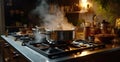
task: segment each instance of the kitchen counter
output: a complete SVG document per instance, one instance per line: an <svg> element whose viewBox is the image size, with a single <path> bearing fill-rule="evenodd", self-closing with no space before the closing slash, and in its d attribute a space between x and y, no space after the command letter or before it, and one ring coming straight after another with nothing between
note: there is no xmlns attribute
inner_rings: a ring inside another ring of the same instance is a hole
<svg viewBox="0 0 120 62"><path fill-rule="evenodd" d="M25 57L30 61L33 62L88 62L86 61L93 62L100 62L98 61L102 62L100 61L105 62L109 62L113 60L113 62L117 62L116 61L118 62L118 59L120 62L120 59L117 58L120 57L120 53L118 52L120 52L120 48L118 44L116 45L106 45L106 47L101 49L91 50L86 50L80 53L78 53L68 56L58 58L52 59L46 57L37 52L26 46L22 46L21 43L22 45L22 41L19 40L15 41L15 38L11 36L7 36L7 37L3 35L1 35L2 39L8 43L18 51Z"/></svg>

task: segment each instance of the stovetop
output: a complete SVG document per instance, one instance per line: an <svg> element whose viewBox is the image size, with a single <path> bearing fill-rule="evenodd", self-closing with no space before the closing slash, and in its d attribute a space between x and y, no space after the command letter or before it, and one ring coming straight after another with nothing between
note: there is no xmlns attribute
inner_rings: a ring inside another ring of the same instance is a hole
<svg viewBox="0 0 120 62"><path fill-rule="evenodd" d="M57 43L50 44L49 42L45 40L44 42L40 42L39 44L39 42L35 42L34 38L32 38L28 36L24 36L12 35L12 36L16 37L16 41L18 39L23 40L22 45L25 46L29 47L30 48L43 55L49 58L56 58L64 56L71 55L75 53L80 52L80 53L85 50L90 49L91 50L100 49L105 47L105 45L103 44L98 43L98 44L93 42L89 42L84 40L75 40L71 42L73 43L69 44L65 43L67 41L63 42L65 41L57 41Z"/></svg>
<svg viewBox="0 0 120 62"><path fill-rule="evenodd" d="M75 41L74 41L70 44L58 44L60 43L56 44L50 44L46 42L38 43L33 43L33 41L26 42L25 45L30 48L43 55L50 58L56 58L64 56L73 54L79 52L81 53L84 49L85 50L89 49L94 50L100 48L98 49L103 48L106 46L103 44L97 44L92 42L88 42L83 40L77 40Z"/></svg>

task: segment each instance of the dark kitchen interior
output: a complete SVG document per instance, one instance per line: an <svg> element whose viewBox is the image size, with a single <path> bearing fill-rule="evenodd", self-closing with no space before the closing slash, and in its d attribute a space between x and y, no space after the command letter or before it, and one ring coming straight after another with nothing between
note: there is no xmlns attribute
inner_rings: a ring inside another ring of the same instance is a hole
<svg viewBox="0 0 120 62"><path fill-rule="evenodd" d="M0 0L0 62L120 62L120 58L119 60L120 54L120 11L119 13L120 7L119 9L120 4L120 0Z"/></svg>

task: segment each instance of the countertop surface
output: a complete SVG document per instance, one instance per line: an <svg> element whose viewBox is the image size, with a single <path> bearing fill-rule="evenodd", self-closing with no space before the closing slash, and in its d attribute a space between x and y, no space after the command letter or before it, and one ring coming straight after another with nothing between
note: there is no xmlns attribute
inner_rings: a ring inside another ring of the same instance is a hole
<svg viewBox="0 0 120 62"><path fill-rule="evenodd" d="M44 56L37 52L26 46L22 46L21 43L22 45L22 41L19 40L15 41L15 37L9 36L5 37L7 36L1 35L2 38L17 50L24 56L32 62L59 62L59 61L63 62L64 61L73 59L74 61L76 58L80 58L79 59L83 57L90 56L88 55L100 54L104 54L119 50L120 50L120 48L118 44L111 45L110 43L110 45L106 45L106 47L101 49L93 50L86 50L80 53L75 54L68 56L58 58L52 59L49 58Z"/></svg>

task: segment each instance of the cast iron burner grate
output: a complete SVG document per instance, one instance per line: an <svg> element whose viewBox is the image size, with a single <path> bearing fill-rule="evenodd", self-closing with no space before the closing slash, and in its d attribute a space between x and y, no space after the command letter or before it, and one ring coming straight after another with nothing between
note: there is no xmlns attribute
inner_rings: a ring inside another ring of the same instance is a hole
<svg viewBox="0 0 120 62"><path fill-rule="evenodd" d="M34 50L45 56L54 59L52 58L56 58L64 56L74 54L72 53L82 52L83 50L92 49L92 50L100 48L98 49L103 48L106 46L103 44L98 44L85 41L81 40L76 40L78 41L75 41L71 44L70 45L66 44L56 44L52 46L47 43L43 42L44 43L30 43L34 41L31 41L27 43L25 43L25 45Z"/></svg>

